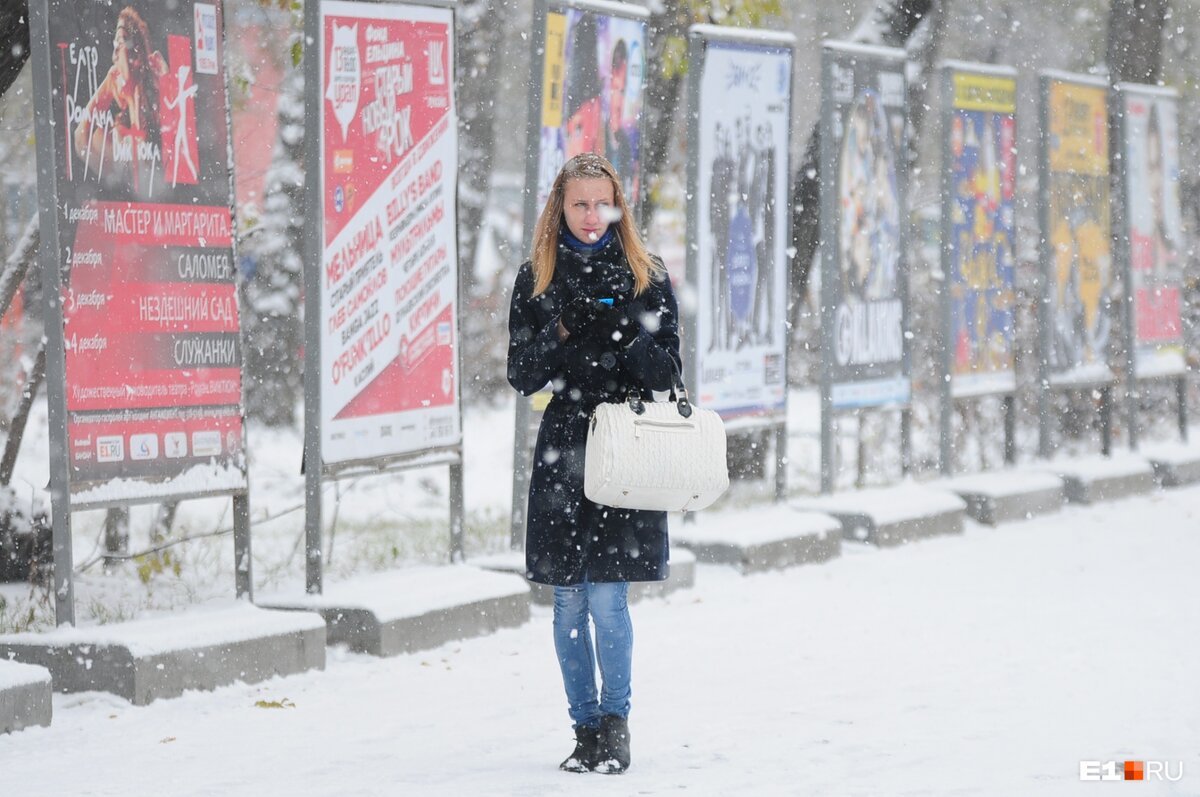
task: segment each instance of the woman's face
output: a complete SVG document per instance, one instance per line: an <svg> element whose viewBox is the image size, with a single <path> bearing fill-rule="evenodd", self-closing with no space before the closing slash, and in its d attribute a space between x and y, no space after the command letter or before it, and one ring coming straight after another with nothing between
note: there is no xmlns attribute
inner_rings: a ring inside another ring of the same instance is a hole
<svg viewBox="0 0 1200 797"><path fill-rule="evenodd" d="M576 238L586 243L594 242L604 235L610 223L608 220L615 205L615 199L612 181L607 178L580 178L568 180L564 186L564 217L569 230Z"/></svg>
<svg viewBox="0 0 1200 797"><path fill-rule="evenodd" d="M1152 129L1147 139L1147 171L1148 189L1156 214L1160 213L1161 197L1163 196L1164 176L1162 152L1161 143L1158 132Z"/></svg>
<svg viewBox="0 0 1200 797"><path fill-rule="evenodd" d="M128 80L130 75L130 69L126 43L126 30L123 25L118 25L115 32L113 43L113 62L122 78Z"/></svg>
<svg viewBox="0 0 1200 797"><path fill-rule="evenodd" d="M608 125L609 130L615 132L621 128L623 121L623 104L627 75L627 65L623 64L620 68L613 71L610 80L609 113Z"/></svg>

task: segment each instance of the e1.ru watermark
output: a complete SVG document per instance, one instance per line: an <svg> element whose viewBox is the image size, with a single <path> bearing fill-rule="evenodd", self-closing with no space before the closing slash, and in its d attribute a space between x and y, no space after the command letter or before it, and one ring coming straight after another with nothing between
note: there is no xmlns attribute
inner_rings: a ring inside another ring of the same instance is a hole
<svg viewBox="0 0 1200 797"><path fill-rule="evenodd" d="M1079 761L1080 781L1138 781L1155 779L1161 781L1180 781L1183 776L1183 762L1155 761ZM1172 766L1177 764L1177 772Z"/></svg>

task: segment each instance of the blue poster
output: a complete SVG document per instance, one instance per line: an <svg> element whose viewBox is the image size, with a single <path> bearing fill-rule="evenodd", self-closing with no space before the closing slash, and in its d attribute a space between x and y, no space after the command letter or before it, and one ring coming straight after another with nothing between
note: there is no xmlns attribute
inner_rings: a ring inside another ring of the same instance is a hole
<svg viewBox="0 0 1200 797"><path fill-rule="evenodd" d="M1012 391L1014 384L1014 345L1015 265L1014 261L1015 129L1015 78L954 72L953 77L954 100L947 127L950 189L947 199L949 240L947 244L951 309L951 373L955 392L974 394Z"/></svg>

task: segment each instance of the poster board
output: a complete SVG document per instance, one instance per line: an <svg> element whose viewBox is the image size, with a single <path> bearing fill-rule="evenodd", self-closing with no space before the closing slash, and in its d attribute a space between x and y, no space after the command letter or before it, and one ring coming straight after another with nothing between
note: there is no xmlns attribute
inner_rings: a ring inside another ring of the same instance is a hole
<svg viewBox="0 0 1200 797"><path fill-rule="evenodd" d="M308 345L318 347L320 460L328 474L356 465L380 464L459 447L462 439L459 360L458 275L456 228L457 116L454 93L454 22L451 8L404 4L323 0L319 9L320 109L315 159L319 165L320 265L309 270L307 284L319 288L319 313L309 319Z"/></svg>
<svg viewBox="0 0 1200 797"><path fill-rule="evenodd" d="M1110 185L1107 86L1104 80L1048 70L1040 73L1041 142L1039 164L1039 207L1041 219L1041 262L1045 294L1040 317L1044 378L1052 386L1071 387L1110 383L1114 378L1106 357L1112 333L1113 265L1110 220Z"/></svg>
<svg viewBox="0 0 1200 797"><path fill-rule="evenodd" d="M690 195L697 200L687 203L689 237L687 279L697 298L688 340L690 384L699 404L742 426L778 424L784 420L786 391L789 213L791 84L794 38L789 35L700 25L692 27L689 94L692 127L688 160Z"/></svg>
<svg viewBox="0 0 1200 797"><path fill-rule="evenodd" d="M947 61L942 68L942 269L946 287L943 296L944 369L952 399L1015 392L1016 313L1015 206L1017 170L1016 133L1017 74L1012 68Z"/></svg>
<svg viewBox="0 0 1200 797"><path fill-rule="evenodd" d="M911 392L907 343L908 278L904 250L906 235L906 104L905 57L901 50L825 41L822 52L821 160L823 179L821 218L822 240L822 388L833 410L907 405Z"/></svg>
<svg viewBox="0 0 1200 797"><path fill-rule="evenodd" d="M1181 313L1183 270L1186 260L1186 240L1180 198L1180 165L1178 116L1179 94L1172 89L1126 83L1118 84L1114 99L1119 120L1119 174L1121 218L1117 236L1119 269L1130 289L1127 324L1127 350L1132 353L1130 379L1176 376L1185 373L1183 325Z"/></svg>
<svg viewBox="0 0 1200 797"><path fill-rule="evenodd" d="M621 178L628 203L634 209L640 206L642 192L641 175L641 119L644 87L647 32L646 16L640 7L600 2L574 3L544 2L541 56L530 72L542 78L532 108L540 117L537 126L537 187L534 220L545 203L554 179L565 162L579 153L595 152L608 158Z"/></svg>
<svg viewBox="0 0 1200 797"><path fill-rule="evenodd" d="M37 8L39 46L34 47L39 144L39 191L51 201L41 203L41 219L44 279L48 291L61 297L46 314L52 446L66 452L62 465L52 462L52 482L65 477L73 509L246 491L242 395L242 360L236 288L222 3L197 1L108 3L50 0Z"/></svg>

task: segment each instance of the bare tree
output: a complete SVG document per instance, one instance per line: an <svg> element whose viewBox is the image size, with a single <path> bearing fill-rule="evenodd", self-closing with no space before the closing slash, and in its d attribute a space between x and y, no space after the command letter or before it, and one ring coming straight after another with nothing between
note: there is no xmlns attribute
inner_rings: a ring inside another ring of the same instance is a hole
<svg viewBox="0 0 1200 797"><path fill-rule="evenodd" d="M650 34L648 38L646 62L648 66L642 107L645 145L642 160L643 185L651 190L667 159L667 152L675 131L675 122L679 110L685 69L687 29L696 17L689 0L667 0L659 4L654 4L649 23ZM655 210L655 200L652 190L643 191L640 225L644 228L648 226Z"/></svg>
<svg viewBox="0 0 1200 797"><path fill-rule="evenodd" d="M1155 83L1160 79L1162 68L1163 36L1169 5L1168 0L1111 0L1109 18L1106 57L1110 78L1113 83L1122 82Z"/></svg>
<svg viewBox="0 0 1200 797"><path fill-rule="evenodd" d="M288 69L281 84L278 111L278 138L266 178L266 190L259 222L243 237L241 253L255 263L253 276L242 285L243 303L242 324L246 363L246 408L249 415L271 426L287 426L295 423L295 409L302 391L302 376L298 354L302 342L301 314L305 218L304 213L304 144L305 136L303 68L298 65Z"/></svg>
<svg viewBox="0 0 1200 797"><path fill-rule="evenodd" d="M498 88L503 52L505 26L498 0L464 0L458 7L458 43L457 84L459 123L459 151L460 159L458 244L461 274L469 278L472 273L478 241L486 205L495 149L496 98L500 95Z"/></svg>
<svg viewBox="0 0 1200 797"><path fill-rule="evenodd" d="M26 0L6 0L0 3L0 96L4 95L20 73L29 55L30 46L29 41L28 10Z"/></svg>

